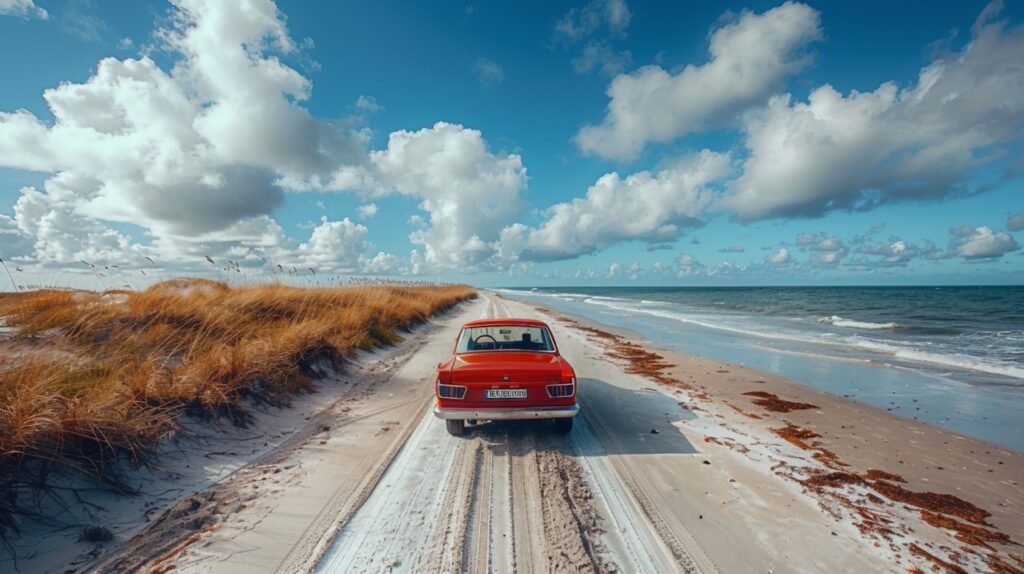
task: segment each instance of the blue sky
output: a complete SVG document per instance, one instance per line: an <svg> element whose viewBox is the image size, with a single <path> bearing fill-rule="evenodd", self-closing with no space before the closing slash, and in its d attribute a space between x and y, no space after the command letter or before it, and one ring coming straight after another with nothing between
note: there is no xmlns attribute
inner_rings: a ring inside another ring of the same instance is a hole
<svg viewBox="0 0 1024 574"><path fill-rule="evenodd" d="M205 255L252 278L290 267L320 276L370 275L468 281L483 285L607 284L834 284L1021 283L1024 278L1024 195L1019 175L1024 117L1024 40L1021 3L671 2L432 3L259 1L227 6L200 0L111 2L0 0L0 75L0 256L22 269L28 283L67 269L86 274L85 260L134 285L151 266L164 274L210 272Z"/></svg>

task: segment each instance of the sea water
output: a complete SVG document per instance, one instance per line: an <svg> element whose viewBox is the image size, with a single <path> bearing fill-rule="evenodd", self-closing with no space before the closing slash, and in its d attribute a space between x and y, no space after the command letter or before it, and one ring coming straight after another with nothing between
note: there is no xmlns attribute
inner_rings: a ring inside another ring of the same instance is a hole
<svg viewBox="0 0 1024 574"><path fill-rule="evenodd" d="M547 288L498 290L511 298L546 303L554 308L639 332L657 344L681 352L706 356L785 376L826 391L862 401L904 417L923 421L1024 452L1024 287L994 287L751 287L747 288L657 287Z"/></svg>

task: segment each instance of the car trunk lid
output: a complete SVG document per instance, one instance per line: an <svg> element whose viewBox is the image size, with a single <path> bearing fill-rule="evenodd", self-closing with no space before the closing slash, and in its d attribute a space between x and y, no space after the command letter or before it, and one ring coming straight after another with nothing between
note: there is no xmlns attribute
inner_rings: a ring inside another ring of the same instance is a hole
<svg viewBox="0 0 1024 574"><path fill-rule="evenodd" d="M522 352L512 351L462 353L457 355L452 368L452 382L457 383L479 383L515 385L520 383L559 382L562 368L560 358L552 353Z"/></svg>

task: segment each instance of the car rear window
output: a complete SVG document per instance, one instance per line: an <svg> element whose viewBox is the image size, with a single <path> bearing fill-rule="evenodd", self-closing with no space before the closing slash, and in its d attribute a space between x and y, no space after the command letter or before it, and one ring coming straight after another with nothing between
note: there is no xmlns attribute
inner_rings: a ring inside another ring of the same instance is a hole
<svg viewBox="0 0 1024 574"><path fill-rule="evenodd" d="M550 334L546 328L535 326L509 325L496 325L492 326L469 327L462 330L455 352L493 351L502 350L554 351L554 345Z"/></svg>

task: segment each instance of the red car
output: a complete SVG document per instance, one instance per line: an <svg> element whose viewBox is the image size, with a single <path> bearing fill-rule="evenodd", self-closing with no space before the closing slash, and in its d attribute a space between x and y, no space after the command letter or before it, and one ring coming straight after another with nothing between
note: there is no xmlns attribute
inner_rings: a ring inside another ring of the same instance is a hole
<svg viewBox="0 0 1024 574"><path fill-rule="evenodd" d="M435 415L446 421L448 433L458 436L462 434L467 420L472 424L479 420L553 419L557 431L567 433L573 428L573 418L580 412L576 400L577 387L575 373L569 362L560 355L548 325L541 321L526 319L488 319L466 322L458 336L452 356L438 365L435 387L436 401Z"/></svg>

